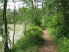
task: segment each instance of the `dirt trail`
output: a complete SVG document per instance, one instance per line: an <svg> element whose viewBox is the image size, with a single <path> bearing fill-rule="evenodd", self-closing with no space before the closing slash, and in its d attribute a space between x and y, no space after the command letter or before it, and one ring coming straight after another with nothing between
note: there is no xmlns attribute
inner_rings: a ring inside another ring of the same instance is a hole
<svg viewBox="0 0 69 52"><path fill-rule="evenodd" d="M39 49L40 51L38 52L56 52L56 45L55 47L54 43L51 38L48 34L47 30L43 30L43 35L42 36L44 40L44 42L43 46Z"/></svg>

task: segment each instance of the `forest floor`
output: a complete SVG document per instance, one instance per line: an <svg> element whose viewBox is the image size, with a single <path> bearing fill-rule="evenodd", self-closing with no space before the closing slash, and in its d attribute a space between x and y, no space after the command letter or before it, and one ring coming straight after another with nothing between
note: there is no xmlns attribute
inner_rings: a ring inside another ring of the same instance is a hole
<svg viewBox="0 0 69 52"><path fill-rule="evenodd" d="M43 46L40 48L39 47L39 52L56 52L56 46L48 33L47 30L43 30L43 35L42 36L44 40Z"/></svg>

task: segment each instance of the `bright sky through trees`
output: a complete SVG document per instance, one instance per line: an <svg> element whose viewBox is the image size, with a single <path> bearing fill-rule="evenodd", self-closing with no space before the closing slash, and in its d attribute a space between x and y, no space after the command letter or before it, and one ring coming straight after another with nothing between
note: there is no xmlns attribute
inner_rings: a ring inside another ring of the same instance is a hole
<svg viewBox="0 0 69 52"><path fill-rule="evenodd" d="M25 7L27 7L25 3L24 5L23 2L18 0L14 0L17 1L15 3L17 11L19 7L20 8L24 6ZM14 5L12 1L13 0L9 0L7 5L7 9L11 9L12 11L14 9ZM40 5L43 3L39 2L38 5L39 5L38 8L42 8L41 7ZM0 7L2 5L0 2ZM40 0L39 0L37 1L42 1ZM1 8L3 8L2 6Z"/></svg>

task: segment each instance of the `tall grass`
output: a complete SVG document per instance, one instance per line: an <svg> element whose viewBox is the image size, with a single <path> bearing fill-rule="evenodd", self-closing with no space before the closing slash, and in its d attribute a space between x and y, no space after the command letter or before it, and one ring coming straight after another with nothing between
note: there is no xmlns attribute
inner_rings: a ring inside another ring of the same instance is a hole
<svg viewBox="0 0 69 52"><path fill-rule="evenodd" d="M60 32L61 29L59 30L51 28L49 28L47 29L52 38L57 46L57 52L69 52L69 38L68 40L65 36L61 36L61 34L57 32ZM62 31L62 33L63 33L63 32Z"/></svg>

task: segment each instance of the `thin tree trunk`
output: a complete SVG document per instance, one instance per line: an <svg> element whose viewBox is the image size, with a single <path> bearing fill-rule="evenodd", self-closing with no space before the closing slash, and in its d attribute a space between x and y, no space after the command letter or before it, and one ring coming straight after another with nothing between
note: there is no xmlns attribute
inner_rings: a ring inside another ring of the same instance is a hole
<svg viewBox="0 0 69 52"><path fill-rule="evenodd" d="M59 19L59 16L58 9L59 11L58 3L60 2L57 2L57 8L56 13L57 11L57 16Z"/></svg>
<svg viewBox="0 0 69 52"><path fill-rule="evenodd" d="M38 9L38 0L36 0L37 2L36 1L37 4L36 5Z"/></svg>
<svg viewBox="0 0 69 52"><path fill-rule="evenodd" d="M7 4L7 0L4 0L4 5L3 16L4 26L5 36L4 40L5 38L4 47L4 52L8 52L9 50L8 43L8 39L7 28L7 24L6 13Z"/></svg>
<svg viewBox="0 0 69 52"><path fill-rule="evenodd" d="M35 15L35 11L33 1L31 1L31 7L32 5L33 14L32 12L33 17L34 25L35 23L35 17L34 19Z"/></svg>
<svg viewBox="0 0 69 52"><path fill-rule="evenodd" d="M65 11L66 13L65 8L65 3L64 5L65 1L66 0L63 0L63 14L64 20L64 24L66 24L66 17L65 14L66 16Z"/></svg>
<svg viewBox="0 0 69 52"><path fill-rule="evenodd" d="M14 28L13 40L13 44L14 44L15 32L15 10L16 6L15 5L15 1L13 0L14 4L14 16L13 16Z"/></svg>
<svg viewBox="0 0 69 52"><path fill-rule="evenodd" d="M31 3L32 9L34 9L34 5L32 0Z"/></svg>

